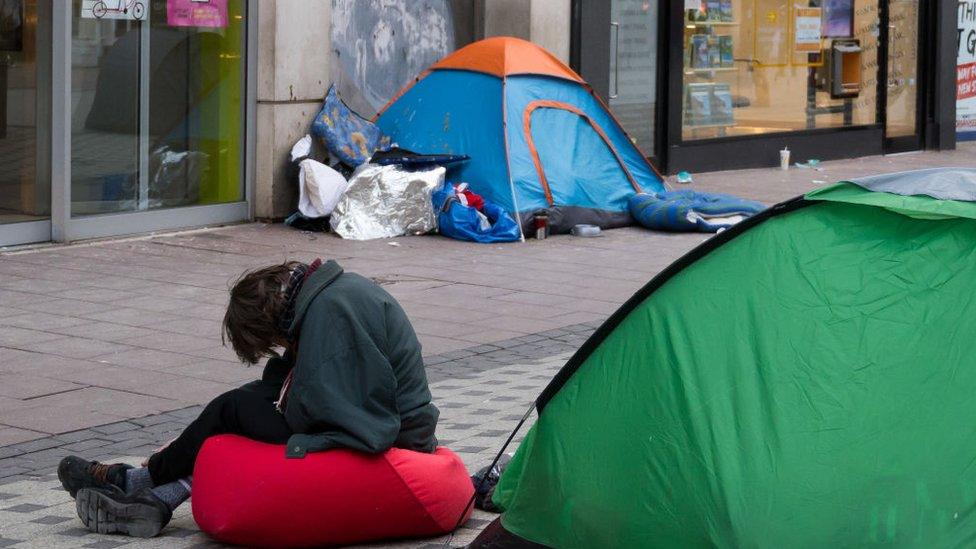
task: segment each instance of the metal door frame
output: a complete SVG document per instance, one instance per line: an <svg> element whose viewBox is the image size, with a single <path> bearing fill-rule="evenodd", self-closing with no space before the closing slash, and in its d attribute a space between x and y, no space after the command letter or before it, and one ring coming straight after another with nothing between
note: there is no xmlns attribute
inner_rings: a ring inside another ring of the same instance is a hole
<svg viewBox="0 0 976 549"><path fill-rule="evenodd" d="M52 68L53 54L51 40L51 2L39 1L37 5L35 37L37 54L35 60L35 164L35 185L51 182L50 166L51 162L50 147L51 98ZM52 211L47 219L0 224L0 247L15 246L50 241L52 233Z"/></svg>
<svg viewBox="0 0 976 549"><path fill-rule="evenodd" d="M609 106L610 76L610 63L612 32L611 2L607 0L572 0L571 7L570 49L569 66L580 75ZM658 9L657 48L657 58L655 62L656 78L653 143L653 150L640 149L655 166L661 167L666 160L664 156L666 151L665 140L667 136L667 73L668 47L667 38L669 14L671 9L671 2L654 2ZM587 47L582 48L583 35L586 35Z"/></svg>
<svg viewBox="0 0 976 549"><path fill-rule="evenodd" d="M229 223L253 219L253 206L255 163L256 88L258 9L257 0L246 0L245 29L244 119L242 171L244 187L242 201L222 204L191 206L134 212L101 214L77 218L71 217L71 58L73 2L56 2L49 0L53 5L51 26L52 30L51 128L50 167L52 190L51 219L47 223L49 239L60 243L86 239ZM146 199L148 150L148 88L147 65L149 32L143 32L140 71L140 200ZM39 224L32 230L43 231Z"/></svg>
<svg viewBox="0 0 976 549"><path fill-rule="evenodd" d="M918 0L918 7L916 64L915 135L892 137L887 136L889 60L892 53L890 39L890 19L891 11L890 0L879 1L879 60L884 59L885 63L879 63L878 92L878 116L883 134L883 152L889 154L922 150L925 143L926 100L930 78L926 61L930 53L930 45L922 38L931 25L928 4L923 0Z"/></svg>

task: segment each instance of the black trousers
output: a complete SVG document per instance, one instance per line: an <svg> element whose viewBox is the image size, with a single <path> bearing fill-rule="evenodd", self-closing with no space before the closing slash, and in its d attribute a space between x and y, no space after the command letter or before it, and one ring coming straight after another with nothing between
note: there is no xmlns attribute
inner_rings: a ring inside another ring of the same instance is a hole
<svg viewBox="0 0 976 549"><path fill-rule="evenodd" d="M195 459L207 438L220 434L236 434L267 443L284 444L292 433L282 414L277 411L274 404L278 397L282 384L261 380L252 382L217 397L206 406L198 418L191 423L176 440L163 450L151 456L148 462L148 469L155 485L165 484L192 475Z"/></svg>

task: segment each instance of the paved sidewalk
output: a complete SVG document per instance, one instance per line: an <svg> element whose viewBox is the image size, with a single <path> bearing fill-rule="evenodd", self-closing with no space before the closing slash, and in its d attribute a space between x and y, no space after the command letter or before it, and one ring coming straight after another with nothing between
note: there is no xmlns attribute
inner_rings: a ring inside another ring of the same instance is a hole
<svg viewBox="0 0 976 549"><path fill-rule="evenodd" d="M227 298L227 287L243 270L289 259L336 258L345 268L374 278L403 303L424 345L434 395L443 412L438 436L461 453L470 469L485 464L517 420L568 355L615 309L659 271L708 237L700 234L662 234L635 228L609 231L596 240L563 236L511 245L475 245L433 236L366 242L345 241L326 234L302 233L280 225L250 224L218 229L0 253L0 545L116 547L130 540L88 535L79 529L66 495L54 489L53 465L69 451L100 459L140 458L181 429L211 397L260 375L260 369L245 369L220 342L219 324ZM976 144L963 144L959 150L822 163L824 170L750 170L697 175L694 188L733 193L772 204L834 181L855 176L933 166L976 166ZM144 545L206 544L185 511L169 536ZM455 543L462 542L492 517L481 515Z"/></svg>

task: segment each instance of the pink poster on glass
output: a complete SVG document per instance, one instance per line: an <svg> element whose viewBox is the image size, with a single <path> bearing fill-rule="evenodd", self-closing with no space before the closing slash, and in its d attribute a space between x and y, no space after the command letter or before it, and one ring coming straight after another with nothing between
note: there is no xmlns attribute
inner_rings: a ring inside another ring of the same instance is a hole
<svg viewBox="0 0 976 549"><path fill-rule="evenodd" d="M227 0L167 0L167 21L169 26L180 27L194 27L223 28L227 26L228 20Z"/></svg>

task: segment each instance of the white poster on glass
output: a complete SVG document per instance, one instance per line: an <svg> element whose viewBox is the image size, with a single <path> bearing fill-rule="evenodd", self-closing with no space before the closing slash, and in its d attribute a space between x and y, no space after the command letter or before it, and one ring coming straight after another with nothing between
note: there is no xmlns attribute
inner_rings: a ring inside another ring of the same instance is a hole
<svg viewBox="0 0 976 549"><path fill-rule="evenodd" d="M801 53L818 53L821 51L822 29L822 12L820 8L813 8L797 6L794 9L794 52Z"/></svg>
<svg viewBox="0 0 976 549"><path fill-rule="evenodd" d="M82 0L81 13L81 18L94 19L137 20L145 20L147 13L147 4L148 0Z"/></svg>
<svg viewBox="0 0 976 549"><path fill-rule="evenodd" d="M956 126L959 137L969 139L976 139L976 0L960 0L958 6L958 33L959 45L957 63L957 119Z"/></svg>

